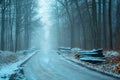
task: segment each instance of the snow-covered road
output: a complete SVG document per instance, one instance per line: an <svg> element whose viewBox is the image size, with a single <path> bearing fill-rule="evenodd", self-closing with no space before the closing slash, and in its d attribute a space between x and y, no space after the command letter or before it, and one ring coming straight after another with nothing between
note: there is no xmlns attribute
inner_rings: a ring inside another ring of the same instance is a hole
<svg viewBox="0 0 120 80"><path fill-rule="evenodd" d="M48 51L44 52L40 52L38 53L29 60L24 66L25 76L26 76L28 80L117 80L113 78L108 76L104 75L101 74L90 70L83 67L77 65L64 59L63 57L58 55L55 51Z"/></svg>

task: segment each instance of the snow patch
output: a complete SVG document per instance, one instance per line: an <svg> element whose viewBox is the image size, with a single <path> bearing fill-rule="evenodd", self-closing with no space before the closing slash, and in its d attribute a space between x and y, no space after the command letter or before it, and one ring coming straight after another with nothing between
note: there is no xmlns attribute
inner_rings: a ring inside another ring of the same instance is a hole
<svg viewBox="0 0 120 80"><path fill-rule="evenodd" d="M108 51L104 53L104 56L107 57L114 56L118 56L120 54L118 52L114 51Z"/></svg>
<svg viewBox="0 0 120 80"><path fill-rule="evenodd" d="M34 52L28 55L27 56L27 57L19 61L12 64L7 65L3 67L2 68L0 71L0 80L5 80L9 80L9 78L13 73L14 75L15 71L19 70L21 65L30 58L37 52L39 51L34 51ZM4 78L5 78L6 79L4 79Z"/></svg>

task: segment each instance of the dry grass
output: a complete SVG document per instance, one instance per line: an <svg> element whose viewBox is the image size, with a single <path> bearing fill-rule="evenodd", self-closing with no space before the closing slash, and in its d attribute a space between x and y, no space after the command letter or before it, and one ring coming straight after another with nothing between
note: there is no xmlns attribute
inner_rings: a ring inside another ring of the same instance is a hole
<svg viewBox="0 0 120 80"><path fill-rule="evenodd" d="M12 52L6 51L1 51L0 54L0 64L7 64L15 62L18 60L18 55Z"/></svg>
<svg viewBox="0 0 120 80"><path fill-rule="evenodd" d="M109 54L105 57L106 58L106 61L104 62L104 65L102 66L102 69L107 70L108 71L109 70L109 71L115 72L115 73L120 73L120 52L119 51L104 51L104 54ZM114 53L115 53L115 54ZM114 54L114 55L113 55Z"/></svg>
<svg viewBox="0 0 120 80"><path fill-rule="evenodd" d="M115 68L114 71L115 72L120 74L120 61Z"/></svg>
<svg viewBox="0 0 120 80"><path fill-rule="evenodd" d="M87 65L90 65L94 67L100 68L101 70L108 71L115 73L119 73L120 75L120 51L103 51L103 55L105 56L106 61L100 64L95 64L89 63L89 64L86 62L85 62ZM77 51L75 50L71 51L73 52L67 54L68 57L74 57L76 59L80 59L80 56L79 56Z"/></svg>
<svg viewBox="0 0 120 80"><path fill-rule="evenodd" d="M120 55L116 56L114 56L106 57L106 62L104 63L109 64L116 64L120 62Z"/></svg>
<svg viewBox="0 0 120 80"><path fill-rule="evenodd" d="M105 54L106 61L104 63L100 64L95 64L89 63L89 65L94 66L95 66L102 69L102 70L109 71L116 73L120 73L120 52L118 51L103 51L104 56ZM73 56L74 58L79 59L80 58L79 54L78 56L76 51L74 52L73 50L73 52L68 54L69 57ZM87 64L86 61L85 63Z"/></svg>
<svg viewBox="0 0 120 80"><path fill-rule="evenodd" d="M114 65L119 63L120 61L120 53L117 51L104 51L105 56L106 54L108 55L104 57L106 58L105 64L110 64Z"/></svg>

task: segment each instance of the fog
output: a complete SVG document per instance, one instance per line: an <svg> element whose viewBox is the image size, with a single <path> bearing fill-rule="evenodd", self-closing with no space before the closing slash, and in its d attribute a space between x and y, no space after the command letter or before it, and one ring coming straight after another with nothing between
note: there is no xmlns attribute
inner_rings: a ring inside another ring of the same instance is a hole
<svg viewBox="0 0 120 80"><path fill-rule="evenodd" d="M83 49L95 49L102 48L108 50L119 50L120 48L120 26L119 28L120 22L120 8L119 3L120 5L120 0L98 0L47 0L7 0L0 0L0 24L1 22L0 29L0 49L3 50L17 51L21 50L25 50L30 48L47 49L51 49L61 47L61 46L75 48L75 47ZM7 6L5 5L8 4Z"/></svg>
<svg viewBox="0 0 120 80"><path fill-rule="evenodd" d="M57 45L56 33L54 32L57 32L53 29L55 29L54 23L51 17L52 17L52 10L51 8L52 0L51 1L49 0L38 0L38 5L39 3L37 10L37 16L36 14L37 18L40 18L39 23L43 25L38 26L34 31L33 33L32 31L32 37L31 44L33 48L38 48L43 50L46 49L44 50L49 49L55 49Z"/></svg>

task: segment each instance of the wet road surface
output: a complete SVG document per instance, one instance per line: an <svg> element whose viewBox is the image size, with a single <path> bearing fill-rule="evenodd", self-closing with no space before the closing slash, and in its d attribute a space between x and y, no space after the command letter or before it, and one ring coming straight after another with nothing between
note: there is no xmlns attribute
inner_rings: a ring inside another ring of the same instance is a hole
<svg viewBox="0 0 120 80"><path fill-rule="evenodd" d="M83 67L77 65L69 61L68 61L61 56L59 55L54 51L45 51L47 52L41 51L43 52L40 52L33 56L24 66L25 75L27 78L27 80L118 80L111 77L104 75L101 74L90 70Z"/></svg>

